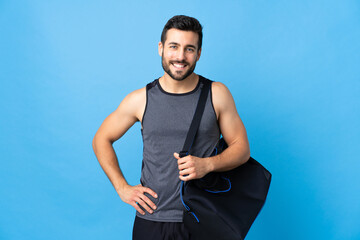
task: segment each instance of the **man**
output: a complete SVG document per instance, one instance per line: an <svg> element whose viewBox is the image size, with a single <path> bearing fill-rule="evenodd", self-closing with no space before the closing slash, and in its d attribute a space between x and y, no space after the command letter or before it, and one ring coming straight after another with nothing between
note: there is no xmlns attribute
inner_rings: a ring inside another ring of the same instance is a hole
<svg viewBox="0 0 360 240"><path fill-rule="evenodd" d="M200 178L212 171L225 171L230 170L246 162L250 156L249 146L245 128L237 112L233 98L225 85L219 82L212 82L211 88L197 136L190 155L180 158L178 153L181 149L186 137L195 109L204 78L194 73L195 66L201 55L202 39L202 27L197 19L181 15L172 17L164 27L158 47L159 54L162 58L162 64L164 71L164 75L144 88L135 91L126 96L117 109L107 117L100 127L93 140L93 148L100 164L122 200L134 207L137 211L133 231L133 239L191 239L190 235L182 224L182 215L183 207L180 200L179 191L180 181L187 181ZM126 181L120 169L112 143L120 138L137 121L141 121L144 147L141 184L131 187ZM209 157L220 136L222 134L229 147L222 153L216 156Z"/></svg>

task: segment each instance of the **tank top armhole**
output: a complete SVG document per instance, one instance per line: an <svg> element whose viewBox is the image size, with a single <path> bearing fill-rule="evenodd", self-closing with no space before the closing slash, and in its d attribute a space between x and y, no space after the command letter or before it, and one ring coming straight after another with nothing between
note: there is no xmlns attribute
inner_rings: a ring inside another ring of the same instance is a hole
<svg viewBox="0 0 360 240"><path fill-rule="evenodd" d="M148 104L148 91L153 87L156 85L158 79L155 79L155 80L151 82L146 85L146 100L145 107L141 122L141 129L143 129L143 125L144 121L147 108Z"/></svg>
<svg viewBox="0 0 360 240"><path fill-rule="evenodd" d="M215 81L211 81L210 91L210 95L211 105L216 119L217 125L220 131L220 126L218 120L218 116L217 116L213 102L213 97L212 90L213 82Z"/></svg>

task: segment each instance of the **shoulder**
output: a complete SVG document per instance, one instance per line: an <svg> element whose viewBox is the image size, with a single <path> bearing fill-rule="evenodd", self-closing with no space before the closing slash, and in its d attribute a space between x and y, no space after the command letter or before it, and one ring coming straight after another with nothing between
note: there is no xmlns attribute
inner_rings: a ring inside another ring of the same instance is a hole
<svg viewBox="0 0 360 240"><path fill-rule="evenodd" d="M211 86L212 93L213 95L221 97L223 95L231 94L230 93L230 92L228 88L227 89L226 85L220 82L214 82L216 81L212 82L212 88Z"/></svg>
<svg viewBox="0 0 360 240"><path fill-rule="evenodd" d="M130 115L134 117L138 120L140 120L142 116L142 114L145 108L146 102L146 87L143 87L143 88L135 90L135 91L129 93L122 101L116 111L118 113Z"/></svg>
<svg viewBox="0 0 360 240"><path fill-rule="evenodd" d="M211 86L212 95L212 99L215 110L216 111L218 115L222 112L228 108L233 106L234 105L234 101L230 91L225 84L224 84L220 82L212 82L212 88Z"/></svg>
<svg viewBox="0 0 360 240"><path fill-rule="evenodd" d="M146 87L144 87L139 89L138 89L128 94L124 99L124 101L126 101L130 103L135 103L144 100L146 100Z"/></svg>

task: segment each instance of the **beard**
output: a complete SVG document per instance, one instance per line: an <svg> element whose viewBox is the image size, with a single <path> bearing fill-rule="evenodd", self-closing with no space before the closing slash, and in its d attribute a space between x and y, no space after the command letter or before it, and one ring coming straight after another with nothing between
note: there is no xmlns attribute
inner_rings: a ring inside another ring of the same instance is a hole
<svg viewBox="0 0 360 240"><path fill-rule="evenodd" d="M168 64L164 58L163 54L162 56L162 66L164 71L173 79L179 81L181 81L185 79L193 73L196 66L196 62L192 65L185 61L170 61ZM173 63L185 64L190 67L189 68L188 70L182 73L182 71L178 71L172 72L170 69L170 64L174 64Z"/></svg>

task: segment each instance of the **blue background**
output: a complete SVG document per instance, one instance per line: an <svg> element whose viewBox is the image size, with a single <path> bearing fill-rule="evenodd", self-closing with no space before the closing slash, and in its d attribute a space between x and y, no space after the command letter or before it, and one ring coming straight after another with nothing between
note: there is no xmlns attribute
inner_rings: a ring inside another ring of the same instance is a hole
<svg viewBox="0 0 360 240"><path fill-rule="evenodd" d="M135 210L121 201L96 160L91 147L92 138L105 117L113 111L128 93L143 86L163 73L157 47L163 25L175 14L185 14L198 18L205 28L202 56L197 66L196 72L214 80L223 82L230 88L248 133L252 155L273 173L273 180L266 204L250 230L247 239L293 239L360 239L360 163L358 155L360 147L359 107L360 77L360 2L355 0L333 1L318 0L282 1L241 0L237 1L117 1L10 1L0 0L0 106L1 110L0 129L1 166L0 171L0 239L130 239ZM140 124L136 123L124 137L114 144L119 157L120 166L131 184L139 184L142 150Z"/></svg>

